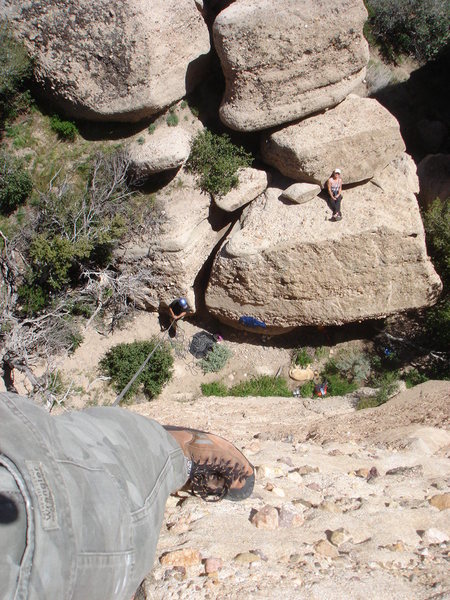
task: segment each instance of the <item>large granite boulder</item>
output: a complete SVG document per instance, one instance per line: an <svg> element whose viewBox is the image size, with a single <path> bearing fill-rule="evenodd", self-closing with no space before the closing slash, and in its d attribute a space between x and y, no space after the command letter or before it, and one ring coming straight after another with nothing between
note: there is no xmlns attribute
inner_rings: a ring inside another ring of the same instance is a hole
<svg viewBox="0 0 450 600"><path fill-rule="evenodd" d="M137 180L141 180L153 174L180 167L187 159L190 153L190 137L188 133L180 127L176 129L161 127L152 134L145 133L140 137L132 141L128 147L128 154L130 162L130 168Z"/></svg>
<svg viewBox="0 0 450 600"><path fill-rule="evenodd" d="M206 305L210 312L224 322L236 326L241 315L250 315L265 322L269 331L280 332L296 326L311 325L336 325L388 315L401 311L429 305L435 302L441 290L441 283L426 253L423 227L415 195L417 191L417 177L413 190L410 182L415 172L415 165L410 157L403 155L392 163L380 174L376 185L370 182L344 191L343 220L339 222L330 221L331 212L325 200L319 196L304 204L286 204L280 200L281 189L271 187L261 197L250 204L242 218L223 244L214 261L206 294Z"/></svg>
<svg viewBox="0 0 450 600"><path fill-rule="evenodd" d="M161 303L169 303L176 297L182 295L187 298L191 307L195 310L199 293L203 296L202 269L213 251L225 234L229 225L228 221L220 215L211 215L210 197L197 188L194 177L181 170L168 186L156 195L155 202L158 220L153 227L147 228L141 239L131 241L127 247L122 248L120 260L122 272L131 273L139 270L148 271L149 275L145 290L142 290L140 296L146 296L141 307L154 309Z"/></svg>
<svg viewBox="0 0 450 600"><path fill-rule="evenodd" d="M344 184L355 183L371 178L404 152L405 145L401 136L399 125L395 117L376 100L367 98L361 98L352 94L337 106L325 112L284 128L265 137L262 142L262 154L265 162L275 167L283 174L296 180L305 180L323 185L337 166L341 167Z"/></svg>
<svg viewBox="0 0 450 600"><path fill-rule="evenodd" d="M259 196L268 187L268 176L266 171L250 168L243 168L238 171L238 187L231 189L225 196L214 196L214 202L219 208L227 212L232 212L247 204Z"/></svg>
<svg viewBox="0 0 450 600"><path fill-rule="evenodd" d="M450 198L450 154L436 154L427 156L418 164L417 173L419 178L420 190L419 200L426 209L433 201L437 197L444 201Z"/></svg>
<svg viewBox="0 0 450 600"><path fill-rule="evenodd" d="M36 59L36 75L47 100L53 100L65 113L74 117L98 120L136 121L154 114L184 96L194 87L204 73L210 48L208 29L194 0L154 0L150 3L139 0L98 0L94 2L90 0L4 0L7 11L17 30Z"/></svg>
<svg viewBox="0 0 450 600"><path fill-rule="evenodd" d="M226 80L226 90L220 110L221 120L230 128L241 131L260 130L297 119L339 103L363 80L368 59L368 47L363 35L363 27L367 14L362 0L277 0L239 0L221 12L215 20L213 28L214 45L219 55Z"/></svg>

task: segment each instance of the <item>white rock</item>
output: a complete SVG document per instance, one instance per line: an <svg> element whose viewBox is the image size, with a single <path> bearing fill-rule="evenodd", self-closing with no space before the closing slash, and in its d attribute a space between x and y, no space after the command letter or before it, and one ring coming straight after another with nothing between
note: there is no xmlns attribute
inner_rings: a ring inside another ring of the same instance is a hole
<svg viewBox="0 0 450 600"><path fill-rule="evenodd" d="M298 204L302 204L307 202L313 199L320 193L321 189L319 185L303 182L305 183L296 183L292 185L285 189L281 195L281 198L283 198Z"/></svg>
<svg viewBox="0 0 450 600"><path fill-rule="evenodd" d="M250 202L260 195L267 188L268 182L268 176L265 171L249 168L243 168L238 171L239 185L223 196L214 196L214 200L216 205L223 210L228 212L232 212Z"/></svg>
<svg viewBox="0 0 450 600"><path fill-rule="evenodd" d="M283 174L294 179L310 181L321 185L325 184L336 166L340 166L344 184L357 182L371 178L404 152L405 147L397 120L375 99L361 98L352 94L339 105L321 114L311 117L273 133L263 140L261 149L264 161L275 167Z"/></svg>
<svg viewBox="0 0 450 600"><path fill-rule="evenodd" d="M363 80L368 59L368 47L363 35L363 26L367 16L363 3L358 0L326 0L321 2L306 0L241 0L232 4L218 15L213 26L214 44L219 55L226 80L226 89L220 112L221 120L230 128L243 131L259 130L294 120L336 104L346 97Z"/></svg>
<svg viewBox="0 0 450 600"><path fill-rule="evenodd" d="M450 540L449 536L446 533L435 528L429 528L423 532L422 537L422 541L427 544L433 545L434 544L439 544L447 542Z"/></svg>

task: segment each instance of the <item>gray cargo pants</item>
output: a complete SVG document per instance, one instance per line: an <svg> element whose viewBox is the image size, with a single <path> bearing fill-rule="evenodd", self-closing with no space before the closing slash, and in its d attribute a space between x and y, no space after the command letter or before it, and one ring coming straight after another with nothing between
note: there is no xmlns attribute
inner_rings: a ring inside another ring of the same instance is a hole
<svg viewBox="0 0 450 600"><path fill-rule="evenodd" d="M140 583L152 566L166 501L169 494L183 486L187 479L186 460L178 444L157 422L118 408L94 408L53 417L24 397L0 392L0 600L130 600Z"/></svg>

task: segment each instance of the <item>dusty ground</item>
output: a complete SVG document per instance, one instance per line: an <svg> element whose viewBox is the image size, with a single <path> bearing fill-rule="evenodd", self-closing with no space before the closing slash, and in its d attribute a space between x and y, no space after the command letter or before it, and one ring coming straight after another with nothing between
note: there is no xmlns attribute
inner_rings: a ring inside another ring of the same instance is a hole
<svg viewBox="0 0 450 600"><path fill-rule="evenodd" d="M450 498L450 391L448 382L429 382L399 395L380 408L355 412L355 398L300 399L296 398L205 398L200 395L200 382L221 379L230 384L254 374L288 372L291 353L288 343L276 338L256 341L253 337L227 331L225 343L234 351L233 358L221 374L203 375L187 348L191 336L200 328L186 321L177 341L174 377L158 399L128 407L132 411L169 423L210 430L224 436L242 448L259 471L254 492L245 502L209 504L192 497L169 497L153 570L139 591L141 600L252 598L298 600L442 600L450 598L448 570L450 527ZM75 394L69 401L74 407L112 402L115 395L99 377L97 361L109 347L124 340L143 339L160 332L155 315L137 313L132 322L109 338L90 330L82 347L62 365L66 381L71 377ZM276 513L270 529L257 527L251 521L252 516L266 506ZM428 501L434 496L440 497L442 511Z"/></svg>

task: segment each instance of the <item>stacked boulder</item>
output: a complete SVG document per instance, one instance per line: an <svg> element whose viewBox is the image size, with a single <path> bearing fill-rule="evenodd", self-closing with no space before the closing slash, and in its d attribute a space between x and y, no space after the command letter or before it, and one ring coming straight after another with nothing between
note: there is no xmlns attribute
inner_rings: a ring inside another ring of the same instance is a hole
<svg viewBox="0 0 450 600"><path fill-rule="evenodd" d="M148 286L149 307L182 294L195 306L206 285L206 308L219 319L238 328L240 316L248 315L268 326L260 331L282 332L300 325L344 323L378 317L434 303L442 286L426 254L424 233L416 198L418 187L415 164L407 155L396 119L375 100L360 96L369 55L362 29L367 16L363 0L242 0L213 4L219 12L212 25L212 39L221 63L226 86L218 116L226 127L241 132L261 132L261 157L267 168L240 170L238 187L223 197L201 193L195 180L183 170L193 137L204 127L186 108L177 105L177 119L171 121L161 113L191 91L206 75L209 62L211 12L202 0L156 0L149 6L138 0L89 3L85 0L4 0L5 9L36 58L38 80L45 94L67 114L78 118L133 122L149 117L156 119L149 130L136 135L129 144L130 167L139 181L166 171L178 172L175 179L157 194L161 223L138 242L131 240L122 255L122 269L132 271L144 267L154 272ZM324 188L334 167L341 167L344 186L343 221L333 223Z"/></svg>

